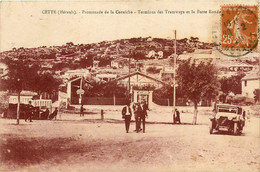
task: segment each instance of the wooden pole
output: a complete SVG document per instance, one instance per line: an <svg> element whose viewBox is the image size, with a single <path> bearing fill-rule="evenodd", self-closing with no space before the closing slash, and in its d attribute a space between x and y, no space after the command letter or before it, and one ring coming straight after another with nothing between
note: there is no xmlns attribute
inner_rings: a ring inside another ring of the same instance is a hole
<svg viewBox="0 0 260 172"><path fill-rule="evenodd" d="M131 88L130 81L130 55L129 58L129 73L128 86L128 102L130 99L130 86Z"/></svg>
<svg viewBox="0 0 260 172"><path fill-rule="evenodd" d="M173 115L174 115L173 119L173 123L175 123L175 117L174 119L175 115L176 101L176 64L177 52L177 48L176 33L176 29L174 33L175 33L174 50L175 50L174 59L174 64L173 69L174 67L173 71L174 69L173 78Z"/></svg>
<svg viewBox="0 0 260 172"><path fill-rule="evenodd" d="M82 104L82 94L80 92L79 104ZM80 90L82 90L82 87L83 77L81 77L80 86Z"/></svg>

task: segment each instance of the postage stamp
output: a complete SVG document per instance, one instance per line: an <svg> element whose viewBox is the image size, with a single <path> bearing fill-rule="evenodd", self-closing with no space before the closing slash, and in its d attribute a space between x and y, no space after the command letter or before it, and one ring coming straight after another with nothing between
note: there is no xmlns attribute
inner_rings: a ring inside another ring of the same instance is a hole
<svg viewBox="0 0 260 172"><path fill-rule="evenodd" d="M256 49L258 42L258 7L256 6L240 6L228 5L226 6L222 6L221 9L221 49L224 54L232 56L240 56L246 54L251 51L255 49Z"/></svg>

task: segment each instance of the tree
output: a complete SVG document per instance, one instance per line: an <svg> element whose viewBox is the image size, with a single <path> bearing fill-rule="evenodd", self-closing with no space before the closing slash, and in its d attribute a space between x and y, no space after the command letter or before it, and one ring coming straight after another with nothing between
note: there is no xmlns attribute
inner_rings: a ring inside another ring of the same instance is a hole
<svg viewBox="0 0 260 172"><path fill-rule="evenodd" d="M21 91L27 89L29 90L31 86L30 79L30 78L35 77L33 76L37 74L36 68L37 70L37 67L33 65L31 65L27 62L22 60L17 61L13 61L9 60L7 63L8 67L8 74L7 79L4 80L4 82L8 90L15 92L18 94L17 116L17 124L19 124L20 110L20 97Z"/></svg>
<svg viewBox="0 0 260 172"><path fill-rule="evenodd" d="M223 102L226 102L226 98L232 91L235 94L241 94L242 91L241 80L245 75L246 74L238 74L240 75L235 75L227 78L225 77L224 76L221 80L220 78L221 90L223 92L222 96Z"/></svg>
<svg viewBox="0 0 260 172"><path fill-rule="evenodd" d="M214 66L211 62L205 63L206 62L201 62L197 65L195 61L191 61L191 59L189 59L180 64L177 71L177 80L178 86L181 91L182 95L190 100L194 103L194 113L193 124L196 124L197 120L197 107L202 98L213 99L217 96L220 85L218 81L216 68Z"/></svg>
<svg viewBox="0 0 260 172"><path fill-rule="evenodd" d="M55 92L58 92L59 85L61 84L61 80L57 78L54 78L50 73L42 72L38 71L38 75L36 75L32 78L30 80L31 85L31 89L36 92L39 96L43 93L53 94L51 93Z"/></svg>
<svg viewBox="0 0 260 172"><path fill-rule="evenodd" d="M3 82L7 90L18 93L17 117L17 124L19 124L20 110L20 97L21 91L25 90L36 91L39 95L43 92L51 93L55 90L58 90L58 85L59 87L60 80L55 79L51 74L42 72L40 69L40 66L34 64L34 65L27 61L22 60L16 61L9 60L7 63L8 69L8 73L7 77Z"/></svg>

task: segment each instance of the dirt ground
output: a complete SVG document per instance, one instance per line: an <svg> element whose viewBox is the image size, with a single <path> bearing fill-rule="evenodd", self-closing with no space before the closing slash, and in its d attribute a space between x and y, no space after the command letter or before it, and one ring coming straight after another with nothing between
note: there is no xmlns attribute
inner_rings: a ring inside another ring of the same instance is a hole
<svg viewBox="0 0 260 172"><path fill-rule="evenodd" d="M109 108L105 109L104 120L100 120L100 108L88 110L84 117L79 117L79 113L59 113L62 115L55 121L33 121L32 123L21 120L19 126L15 125L16 120L6 119L0 119L0 145L1 157L0 171L90 171L122 171L127 172L138 171L142 172L149 171L244 171L260 171L260 149L259 151L260 122L259 118L253 117L247 122L243 132L240 136L234 136L224 132L209 135L209 113L201 111L198 117L198 125L190 125L192 121L192 114L188 112L181 114L182 125L172 125L172 117L169 109L153 111L148 112L149 116L147 120L146 133L134 133L135 125L133 120L130 127L130 133L125 132L124 124L120 112L120 108L114 109Z"/></svg>

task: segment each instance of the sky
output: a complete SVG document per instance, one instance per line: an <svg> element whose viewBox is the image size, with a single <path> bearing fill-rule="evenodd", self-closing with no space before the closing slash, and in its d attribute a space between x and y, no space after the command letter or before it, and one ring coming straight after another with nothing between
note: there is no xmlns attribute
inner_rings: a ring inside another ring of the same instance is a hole
<svg viewBox="0 0 260 172"><path fill-rule="evenodd" d="M205 0L177 0L173 1L167 0L144 0L120 1L116 0L106 1L91 1L71 2L67 1L61 2L22 2L18 1L14 2L9 2L5 1L0 3L0 51L5 51L14 48L24 47L29 48L43 46L63 45L67 42L72 42L76 44L96 43L97 42L136 37L157 37L174 39L174 30L177 30L177 39L194 36L205 42L212 42L212 31L216 25L220 20L220 14L202 14L197 11L220 10L220 5L229 3L233 1ZM88 11L103 11L107 10L132 11L137 14L83 14L83 10ZM195 11L195 14L166 14L164 10L175 11ZM78 14L66 14L58 15L57 13L59 10L76 11ZM155 11L156 14L138 14L138 10L148 11ZM56 14L44 14L45 10L56 10ZM249 0L245 4L257 4L257 0ZM236 3L242 4L246 1L236 1ZM163 14L158 14L158 10L163 11Z"/></svg>

